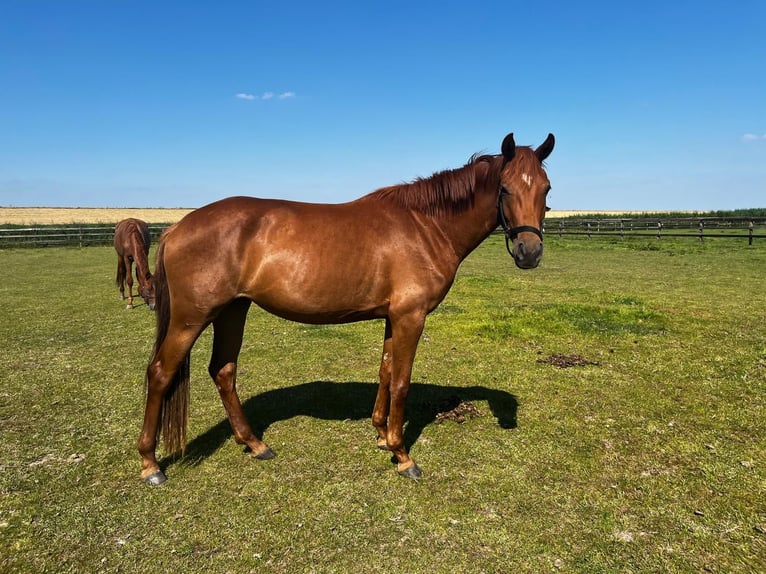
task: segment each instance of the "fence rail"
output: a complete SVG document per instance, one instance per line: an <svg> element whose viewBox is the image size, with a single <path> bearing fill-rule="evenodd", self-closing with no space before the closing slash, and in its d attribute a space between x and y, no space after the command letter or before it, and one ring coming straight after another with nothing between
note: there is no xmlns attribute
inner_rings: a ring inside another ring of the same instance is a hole
<svg viewBox="0 0 766 574"><path fill-rule="evenodd" d="M699 241L710 239L732 239L747 240L751 246L753 239L766 239L766 218L722 217L690 217L688 218L615 218L604 219L592 218L578 218L551 220L545 221L545 230L560 237L571 236L583 236L588 239L599 238L651 238L660 239L669 237L680 238L695 238Z"/></svg>
<svg viewBox="0 0 766 574"><path fill-rule="evenodd" d="M0 228L0 248L19 247L76 246L107 245L112 244L114 236L114 225L68 225L66 226L44 226ZM168 225L150 224L149 228L152 241L156 241Z"/></svg>

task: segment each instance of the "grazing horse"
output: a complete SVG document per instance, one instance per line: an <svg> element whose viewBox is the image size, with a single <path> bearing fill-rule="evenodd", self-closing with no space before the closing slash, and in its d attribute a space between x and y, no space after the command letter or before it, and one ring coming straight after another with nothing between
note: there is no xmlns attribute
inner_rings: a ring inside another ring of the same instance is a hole
<svg viewBox="0 0 766 574"><path fill-rule="evenodd" d="M127 309L133 309L133 288L132 263L136 264L136 277L138 281L138 292L152 311L155 307L155 292L154 285L148 262L148 254L150 246L150 233L147 223L141 220L133 218L128 218L116 224L114 238L114 244L118 259L117 266L116 282L119 287L121 300L125 300L125 282L128 286L128 296Z"/></svg>
<svg viewBox="0 0 766 574"><path fill-rule="evenodd" d="M159 484L167 480L156 459L157 441L161 431L168 453L185 449L189 392L189 352L202 331L212 324L214 332L209 371L222 399L236 442L248 446L254 458L269 459L276 454L254 434L244 414L236 389L237 364L248 310L252 303L282 318L314 325L384 319L385 331L372 423L377 431L377 447L393 452L399 474L416 479L422 472L408 453L403 438L404 409L416 350L426 317L445 297L463 260L499 225L505 230L508 249L519 269L537 268L543 253L541 228L550 184L542 164L555 147L552 133L539 148L517 147L511 133L502 142L500 155L473 156L465 166L404 184L383 188L348 203L328 205L232 196L194 211L163 233L156 259L157 332L153 355L147 367L145 416L137 447L142 461L141 479L148 484Z"/></svg>

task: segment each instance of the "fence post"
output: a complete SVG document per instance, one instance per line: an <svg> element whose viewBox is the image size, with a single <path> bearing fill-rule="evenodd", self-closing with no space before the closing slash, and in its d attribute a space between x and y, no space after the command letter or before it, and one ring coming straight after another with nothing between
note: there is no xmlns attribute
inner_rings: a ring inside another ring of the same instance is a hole
<svg viewBox="0 0 766 574"><path fill-rule="evenodd" d="M754 226L754 222L751 220L749 223L749 228L748 226L749 233L749 237L748 244L752 246L753 238Z"/></svg>
<svg viewBox="0 0 766 574"><path fill-rule="evenodd" d="M698 239L702 244L703 240L704 224L702 220L699 221L698 232Z"/></svg>
<svg viewBox="0 0 766 574"><path fill-rule="evenodd" d="M657 225L657 239L661 239L662 237L662 223L660 220Z"/></svg>
<svg viewBox="0 0 766 574"><path fill-rule="evenodd" d="M620 235L622 240L624 240L624 223L621 219L620 221Z"/></svg>
<svg viewBox="0 0 766 574"><path fill-rule="evenodd" d="M589 221L587 224L587 239L590 240L591 238L591 224Z"/></svg>
<svg viewBox="0 0 766 574"><path fill-rule="evenodd" d="M562 236L563 232L564 224L562 220L561 219L558 223L559 237L560 239Z"/></svg>

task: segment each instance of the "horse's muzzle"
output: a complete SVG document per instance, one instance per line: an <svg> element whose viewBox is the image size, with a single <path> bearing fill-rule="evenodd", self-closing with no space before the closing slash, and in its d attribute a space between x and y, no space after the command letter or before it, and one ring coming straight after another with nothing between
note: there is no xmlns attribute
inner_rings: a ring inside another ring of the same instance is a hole
<svg viewBox="0 0 766 574"><path fill-rule="evenodd" d="M530 240L524 240L518 237L513 243L513 247L511 252L516 266L522 269L533 269L537 267L542 259L543 251L543 242L536 239Z"/></svg>

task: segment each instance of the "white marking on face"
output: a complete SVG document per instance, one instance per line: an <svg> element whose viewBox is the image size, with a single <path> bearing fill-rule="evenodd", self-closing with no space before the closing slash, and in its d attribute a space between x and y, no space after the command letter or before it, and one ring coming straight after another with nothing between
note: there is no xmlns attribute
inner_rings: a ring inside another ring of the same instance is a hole
<svg viewBox="0 0 766 574"><path fill-rule="evenodd" d="M523 174L522 174L521 178L527 186L531 188L532 184L532 178L529 174L525 173Z"/></svg>

